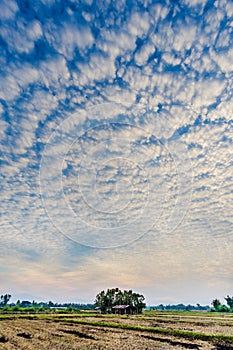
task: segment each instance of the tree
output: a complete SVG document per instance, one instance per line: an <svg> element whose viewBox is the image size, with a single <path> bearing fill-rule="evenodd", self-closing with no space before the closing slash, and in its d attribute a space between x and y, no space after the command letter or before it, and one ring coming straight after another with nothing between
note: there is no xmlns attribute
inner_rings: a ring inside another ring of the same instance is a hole
<svg viewBox="0 0 233 350"><path fill-rule="evenodd" d="M219 299L214 299L211 304L212 304L215 310L218 310L221 305L221 303Z"/></svg>
<svg viewBox="0 0 233 350"><path fill-rule="evenodd" d="M230 297L228 294L228 296L224 298L226 300L227 304L230 308L233 308L233 297Z"/></svg>
<svg viewBox="0 0 233 350"><path fill-rule="evenodd" d="M100 308L101 312L108 313L112 311L112 307L118 305L128 305L134 307L137 313L141 313L143 309L146 305L144 301L145 301L145 297L142 295L138 293L136 293L131 290L126 290L122 291L118 288L114 288L110 289L107 289L107 291L101 291L101 292L97 294L95 301L95 305Z"/></svg>
<svg viewBox="0 0 233 350"><path fill-rule="evenodd" d="M9 301L11 297L11 295L9 294L4 294L6 295L1 295L0 300L0 305L1 307L5 307Z"/></svg>
<svg viewBox="0 0 233 350"><path fill-rule="evenodd" d="M132 293L132 301L130 305L134 305L132 306L136 307L137 313L141 313L143 309L144 307L145 309L146 305L144 301L145 301L145 297L143 295L136 293Z"/></svg>
<svg viewBox="0 0 233 350"><path fill-rule="evenodd" d="M107 299L104 291L101 291L101 292L97 294L95 301L96 306L100 308L101 312L106 312L107 308Z"/></svg>

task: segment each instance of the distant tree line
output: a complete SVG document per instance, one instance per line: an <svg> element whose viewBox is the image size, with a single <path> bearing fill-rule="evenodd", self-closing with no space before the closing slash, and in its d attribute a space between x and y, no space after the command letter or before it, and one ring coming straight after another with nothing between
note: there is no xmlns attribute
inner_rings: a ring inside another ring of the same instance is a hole
<svg viewBox="0 0 233 350"><path fill-rule="evenodd" d="M199 304L193 305L189 304L187 305L180 303L178 304L169 304L167 305L161 304L149 307L150 310L156 310L160 311L164 310L169 311L206 311L210 309L210 307L209 305L205 305L203 306Z"/></svg>
<svg viewBox="0 0 233 350"><path fill-rule="evenodd" d="M122 291L118 288L113 288L106 291L104 290L97 294L94 304L90 303L85 304L79 303L55 303L51 301L45 302L40 302L24 300L19 300L15 303L9 303L11 296L10 294L2 294L0 297L0 308L7 311L19 311L24 309L30 311L40 311L52 309L65 309L69 311L82 310L93 310L97 307L103 312L107 313L112 311L112 307L118 305L128 305L134 307L137 313L141 313L145 307L146 309L145 298L142 294L136 293L131 290L126 290ZM203 306L199 304L194 305L188 304L189 305L181 304L171 304L167 305L161 304L153 306L147 307L147 309L154 310L165 310L169 311L171 310L194 311L203 311L210 310L214 312L233 312L233 297L228 295L224 298L227 305L221 303L217 298L212 301L212 308L208 305Z"/></svg>
<svg viewBox="0 0 233 350"><path fill-rule="evenodd" d="M10 304L13 306L17 306L21 308L30 307L38 308L43 307L44 309L55 308L59 308L76 309L89 310L94 309L94 304L89 304L91 303L86 304L76 303L67 303L69 302L63 303L55 303L51 301L46 302L40 301L42 302L37 302L33 300L32 302L27 300L23 300L23 301L18 300L16 303L17 304Z"/></svg>
<svg viewBox="0 0 233 350"><path fill-rule="evenodd" d="M17 302L15 303L9 303L11 296L10 294L0 295L0 308L4 310L5 311L32 311L30 312L37 311L42 311L50 309L65 309L69 311L76 310L93 310L95 307L95 305L90 303L86 304L78 303L55 303L51 301L45 302L42 301L40 302L25 300L21 300L23 301L17 300Z"/></svg>

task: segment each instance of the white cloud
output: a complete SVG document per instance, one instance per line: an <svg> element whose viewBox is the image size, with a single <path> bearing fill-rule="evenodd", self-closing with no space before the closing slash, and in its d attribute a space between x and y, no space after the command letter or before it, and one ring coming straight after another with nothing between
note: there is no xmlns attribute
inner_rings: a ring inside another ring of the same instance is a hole
<svg viewBox="0 0 233 350"><path fill-rule="evenodd" d="M97 43L99 48L105 52L107 52L110 56L115 57L120 54L122 55L130 51L128 50L132 50L136 47L135 38L131 33L130 34L124 26L121 30L104 31L101 35L102 40L101 41Z"/></svg>
<svg viewBox="0 0 233 350"><path fill-rule="evenodd" d="M164 5L166 4L162 4L156 3L158 4L153 4L150 9L150 13L153 18L153 22L155 25L155 26L160 22L158 21L164 20L167 16L169 12L169 6Z"/></svg>
<svg viewBox="0 0 233 350"><path fill-rule="evenodd" d="M105 96L107 97L109 102L115 102L124 104L124 102L127 104L134 104L136 100L136 92L131 90L132 89L126 89L120 88L120 87L115 85L108 88L108 89Z"/></svg>
<svg viewBox="0 0 233 350"><path fill-rule="evenodd" d="M225 48L229 47L231 38L231 34L232 30L231 28L228 28L220 32L216 43L216 47L217 49L221 48Z"/></svg>
<svg viewBox="0 0 233 350"><path fill-rule="evenodd" d="M34 48L34 42L39 39L42 35L42 30L39 22L37 21L33 21L26 24L20 19L17 22L17 26L16 28L9 25L3 26L1 29L1 34L2 36L6 41L11 52L17 51L19 53L30 53Z"/></svg>
<svg viewBox="0 0 233 350"><path fill-rule="evenodd" d="M1 20L10 20L14 19L15 16L18 11L18 6L16 2L12 0L3 0L0 5L0 16Z"/></svg>
<svg viewBox="0 0 233 350"><path fill-rule="evenodd" d="M151 54L153 54L156 50L153 44L149 43L148 43L144 45L140 48L140 50L136 52L135 56L134 56L136 64L140 66L144 65L148 62L147 61Z"/></svg>
<svg viewBox="0 0 233 350"><path fill-rule="evenodd" d="M13 65L8 67L6 71L6 76L1 76L0 79L0 95L3 100L10 101L16 98L20 93L22 88L26 88L29 84L37 82L39 78L39 73L37 69L32 66L28 64L24 64L26 65L15 66Z"/></svg>
<svg viewBox="0 0 233 350"><path fill-rule="evenodd" d="M48 87L57 86L61 86L62 83L65 88L65 86L70 78L70 74L69 71L67 67L66 60L61 56L60 56L55 57L41 63L40 68L41 74L42 72L42 77L43 81L47 88Z"/></svg>
<svg viewBox="0 0 233 350"><path fill-rule="evenodd" d="M228 99L230 100L222 101L217 107L217 108L209 112L207 116L212 120L217 120L215 119L223 118L228 121L231 121L233 117L233 98Z"/></svg>
<svg viewBox="0 0 233 350"><path fill-rule="evenodd" d="M27 87L29 84L36 83L39 79L39 73L37 69L30 65L26 64L25 65L21 65L19 69L18 67L11 72L12 73L9 72L16 80L19 86L23 88Z"/></svg>
<svg viewBox="0 0 233 350"><path fill-rule="evenodd" d="M42 37L42 33L43 35L42 30L40 22L38 20L34 20L29 23L27 27L27 32L28 38L29 38L33 41L35 41Z"/></svg>
<svg viewBox="0 0 233 350"><path fill-rule="evenodd" d="M130 13L125 10L125 2L117 2L115 9L119 11L103 18L103 28L98 27L101 19L94 13L82 13L88 24L78 26L75 11L66 8L57 25L57 13L49 19L51 8L46 14L46 24L34 18L26 19L13 2L2 2L3 38L6 42L2 64L0 98L4 100L0 106L0 113L5 117L0 120L1 150L4 154L1 170L1 235L5 256L19 256L11 261L12 272L3 278L9 281L9 275L22 290L29 279L35 282L33 293L38 289L43 296L52 288L57 290L56 296L76 295L78 281L81 295L89 282L90 295L110 284L131 287L144 288L148 294L156 287L150 276L154 274L160 292L158 298L166 292L171 297L185 296L178 289L184 288L190 273L205 284L208 278L215 283L211 276L215 270L224 277L224 283L228 284L232 263L231 233L232 229L232 94L231 69L233 56L231 48L231 25L232 7L229 1L218 1L203 13L206 1L186 0L175 6L145 3L141 14L137 3ZM88 245L103 246L126 243L146 231L146 235L138 242L116 250L81 250L75 240ZM39 163L46 143L47 161L40 173L48 187L47 192L42 191L46 201L42 203L39 196ZM44 52L28 64L38 39L43 43ZM22 263L19 276L14 275L15 267ZM43 1L44 6L55 6L54 1ZM99 211L119 210L108 215ZM120 129L119 123L133 124ZM148 58L155 52L156 57L148 63ZM49 209L53 224L44 209ZM56 224L63 229L63 234L58 232ZM65 278L67 282L65 287L60 283ZM9 23L17 14L17 21ZM36 280L43 281L41 288ZM109 126L115 122L115 129ZM37 257L43 264L37 264Z"/></svg>
<svg viewBox="0 0 233 350"><path fill-rule="evenodd" d="M47 6L52 6L55 2L55 0L41 0L42 3Z"/></svg>
<svg viewBox="0 0 233 350"><path fill-rule="evenodd" d="M180 64L181 62L181 58L177 57L176 58L174 54L173 56L170 52L166 53L166 51L163 55L163 59L167 64L176 65Z"/></svg>
<svg viewBox="0 0 233 350"><path fill-rule="evenodd" d="M207 2L207 0L182 0L182 4L183 3L191 7L192 8L199 7L203 10Z"/></svg>
<svg viewBox="0 0 233 350"><path fill-rule="evenodd" d="M217 97L220 96L226 86L226 82L224 81L212 79L207 79L209 80L202 80L196 83L195 86L195 93L192 100L194 109L199 110L205 106L208 106L216 102Z"/></svg>
<svg viewBox="0 0 233 350"><path fill-rule="evenodd" d="M196 37L196 33L197 29L196 27L189 24L189 26L184 26L182 25L177 28L176 27L175 33L173 47L175 50L182 54L184 50L189 50L192 46Z"/></svg>
<svg viewBox="0 0 233 350"><path fill-rule="evenodd" d="M218 53L212 50L210 52L210 57L217 63L219 67L222 72L230 73L232 70L231 64L233 57L233 49L231 48L226 52L222 53L220 52Z"/></svg>
<svg viewBox="0 0 233 350"><path fill-rule="evenodd" d="M5 134L8 126L9 126L7 122L1 119L0 120L0 134L2 141L5 137Z"/></svg>
<svg viewBox="0 0 233 350"><path fill-rule="evenodd" d="M103 55L99 55L95 54L97 55L91 57L90 62L87 64L82 64L84 63L77 64L77 66L81 73L80 76L77 76L77 80L76 84L79 86L89 85L93 86L97 80L98 81L100 82L106 79L112 81L114 79L116 72L114 61L111 57L104 57Z"/></svg>
<svg viewBox="0 0 233 350"><path fill-rule="evenodd" d="M148 13L147 12L143 13L139 13L135 12L136 13L133 13L128 23L128 30L132 35L136 37L137 36L141 37L141 36L146 34L150 26L150 18Z"/></svg>
<svg viewBox="0 0 233 350"><path fill-rule="evenodd" d="M150 79L148 75L144 74L145 73L138 68L139 67L133 67L133 66L128 68L126 73L124 77L124 80L129 83L132 90L135 91L145 90L149 85L150 87Z"/></svg>
<svg viewBox="0 0 233 350"><path fill-rule="evenodd" d="M10 101L14 99L20 92L20 88L16 80L13 76L9 76L9 75L5 77L3 76L0 77L0 98L6 101Z"/></svg>
<svg viewBox="0 0 233 350"><path fill-rule="evenodd" d="M77 25L77 23L63 23L58 29L56 24L52 22L48 22L45 27L45 35L49 43L54 46L57 52L65 56L69 60L73 58L74 52L75 49L79 49L84 56L86 51L86 50L92 46L94 42L93 36L89 27L85 26L82 27Z"/></svg>
<svg viewBox="0 0 233 350"><path fill-rule="evenodd" d="M225 5L224 3L227 14L228 17L231 18L233 17L233 6L232 2L226 1ZM219 1L219 5L221 4L222 6L222 2Z"/></svg>

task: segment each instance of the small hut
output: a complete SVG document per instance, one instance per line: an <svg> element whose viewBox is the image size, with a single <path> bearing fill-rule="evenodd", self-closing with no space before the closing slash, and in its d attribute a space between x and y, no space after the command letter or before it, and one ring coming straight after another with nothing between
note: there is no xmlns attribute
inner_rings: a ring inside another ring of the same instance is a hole
<svg viewBox="0 0 233 350"><path fill-rule="evenodd" d="M129 305L117 305L112 307L112 313L117 314L123 315L126 314L134 314L136 310L137 309L133 306Z"/></svg>

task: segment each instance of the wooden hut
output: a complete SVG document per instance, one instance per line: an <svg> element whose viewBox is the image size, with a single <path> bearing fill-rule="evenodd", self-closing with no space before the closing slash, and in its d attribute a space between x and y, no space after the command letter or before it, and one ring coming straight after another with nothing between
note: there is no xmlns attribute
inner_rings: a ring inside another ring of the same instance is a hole
<svg viewBox="0 0 233 350"><path fill-rule="evenodd" d="M133 306L127 305L117 305L112 307L112 313L117 314L123 315L126 314L134 314L136 310L137 309Z"/></svg>

